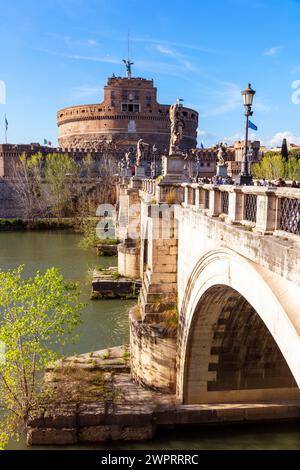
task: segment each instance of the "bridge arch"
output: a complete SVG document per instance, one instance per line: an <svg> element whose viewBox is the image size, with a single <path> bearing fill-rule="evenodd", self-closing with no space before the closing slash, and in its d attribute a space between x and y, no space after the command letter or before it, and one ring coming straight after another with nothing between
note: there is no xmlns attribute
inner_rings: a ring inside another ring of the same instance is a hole
<svg viewBox="0 0 300 470"><path fill-rule="evenodd" d="M191 274L183 296L180 317L178 353L177 364L178 364L177 393L182 402L186 403L248 401L265 400L277 398L300 397L300 293L300 289L288 281L227 248L221 248L209 252L198 261Z"/></svg>

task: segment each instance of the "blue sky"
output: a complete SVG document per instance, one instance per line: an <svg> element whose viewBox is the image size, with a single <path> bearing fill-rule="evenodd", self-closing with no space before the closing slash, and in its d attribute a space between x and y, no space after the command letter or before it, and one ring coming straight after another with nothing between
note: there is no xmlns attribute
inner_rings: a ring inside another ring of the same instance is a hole
<svg viewBox="0 0 300 470"><path fill-rule="evenodd" d="M153 0L149 2L133 0L24 0L0 1L0 80L6 84L6 104L0 104L0 142L4 141L4 114L6 113L9 123L8 141L16 143L42 142L44 137L57 144L56 111L62 107L85 103L94 103L102 100L102 89L108 76L125 73L121 60L127 57L127 34L129 29L131 40L131 57L135 64L133 68L134 75L153 78L158 89L160 103L172 103L179 97L184 98L185 105L196 108L199 113L199 140L207 146L222 140L232 141L243 136L244 120L240 91L249 81L256 91L253 120L260 130L252 135L269 145L279 144L284 135L289 140L300 144L300 105L292 103L293 83L300 88L300 0L294 0L185 0Z"/></svg>

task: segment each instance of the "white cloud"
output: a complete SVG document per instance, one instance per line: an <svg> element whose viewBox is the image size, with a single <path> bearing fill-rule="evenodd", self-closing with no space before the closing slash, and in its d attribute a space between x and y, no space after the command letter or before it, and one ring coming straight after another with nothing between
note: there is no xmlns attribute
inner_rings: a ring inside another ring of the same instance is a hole
<svg viewBox="0 0 300 470"><path fill-rule="evenodd" d="M232 83L224 83L224 86L222 90L218 90L211 93L211 97L220 104L212 108L205 113L206 116L214 116L230 112L242 106L241 88L239 85Z"/></svg>
<svg viewBox="0 0 300 470"><path fill-rule="evenodd" d="M277 132L274 136L264 139L263 140L263 144L267 146L268 147L272 147L281 146L282 144L283 139L286 138L288 144L295 144L300 145L300 135L297 135L293 132L288 130L286 131Z"/></svg>
<svg viewBox="0 0 300 470"><path fill-rule="evenodd" d="M164 55L168 56L176 60L179 64L183 65L186 69L191 70L195 70L195 68L191 62L189 61L181 54L167 46L165 45L160 44L156 45L156 50L160 53Z"/></svg>
<svg viewBox="0 0 300 470"><path fill-rule="evenodd" d="M98 45L97 41L93 39L89 39L88 38L87 43L89 46L94 46Z"/></svg>
<svg viewBox="0 0 300 470"><path fill-rule="evenodd" d="M70 36L65 35L64 37L63 35L63 40L68 49L72 49L76 47L88 46L89 47L98 46L100 45L96 40L92 38L86 39L79 39L73 38Z"/></svg>
<svg viewBox="0 0 300 470"><path fill-rule="evenodd" d="M278 55L278 54L282 48L282 46L275 46L277 47L272 47L263 52L263 56L273 57Z"/></svg>
<svg viewBox="0 0 300 470"><path fill-rule="evenodd" d="M163 54L168 55L173 57L177 55L169 48L165 46L158 44L156 47L157 50Z"/></svg>
<svg viewBox="0 0 300 470"><path fill-rule="evenodd" d="M215 107L208 109L203 116L215 116L231 112L243 108L243 102L241 93L242 87L237 84L229 82L222 82L222 89L210 91L206 93L210 98L211 101L218 103ZM266 112L270 110L270 106L265 102L263 98L259 97L255 97L255 100L253 104L253 109L261 111Z"/></svg>

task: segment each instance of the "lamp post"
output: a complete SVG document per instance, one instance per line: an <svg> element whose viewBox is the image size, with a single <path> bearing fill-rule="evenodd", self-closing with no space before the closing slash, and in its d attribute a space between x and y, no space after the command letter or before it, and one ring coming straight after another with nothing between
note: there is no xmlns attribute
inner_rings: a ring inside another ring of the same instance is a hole
<svg viewBox="0 0 300 470"><path fill-rule="evenodd" d="M152 147L152 158L153 156L151 163L151 175L152 179L155 179L156 177L156 158L157 148L155 144Z"/></svg>
<svg viewBox="0 0 300 470"><path fill-rule="evenodd" d="M253 181L249 170L248 151L248 136L249 120L249 116L253 115L252 107L253 101L254 96L256 92L251 88L251 84L248 84L247 88L242 91L243 100L245 108L246 123L245 136L245 144L242 163L241 170L239 174L236 179L236 185L251 185Z"/></svg>

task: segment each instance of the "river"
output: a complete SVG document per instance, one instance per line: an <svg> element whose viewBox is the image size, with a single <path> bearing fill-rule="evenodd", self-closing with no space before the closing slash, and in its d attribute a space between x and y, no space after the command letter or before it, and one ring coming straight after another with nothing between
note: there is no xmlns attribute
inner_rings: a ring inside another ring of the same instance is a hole
<svg viewBox="0 0 300 470"><path fill-rule="evenodd" d="M68 279L76 281L80 284L81 299L86 305L82 313L82 323L78 330L80 337L78 343L67 345L65 354L81 353L101 349L129 342L128 320L127 310L134 302L130 301L108 300L90 301L91 284L88 274L89 269L98 266L105 267L118 264L116 258L97 257L92 250L86 251L79 248L80 235L62 231L43 232L0 232L0 269L5 270L24 264L26 274L33 274L38 270L42 271L53 266L58 267L63 275ZM82 446L79 448L105 449L187 449L191 450L212 449L300 449L300 425L296 423L285 424L212 427L199 427L187 430L161 431L156 435L153 441L142 443L112 443L90 447ZM19 443L10 443L9 449L26 449L25 443L22 439ZM78 446L69 448L79 449Z"/></svg>

